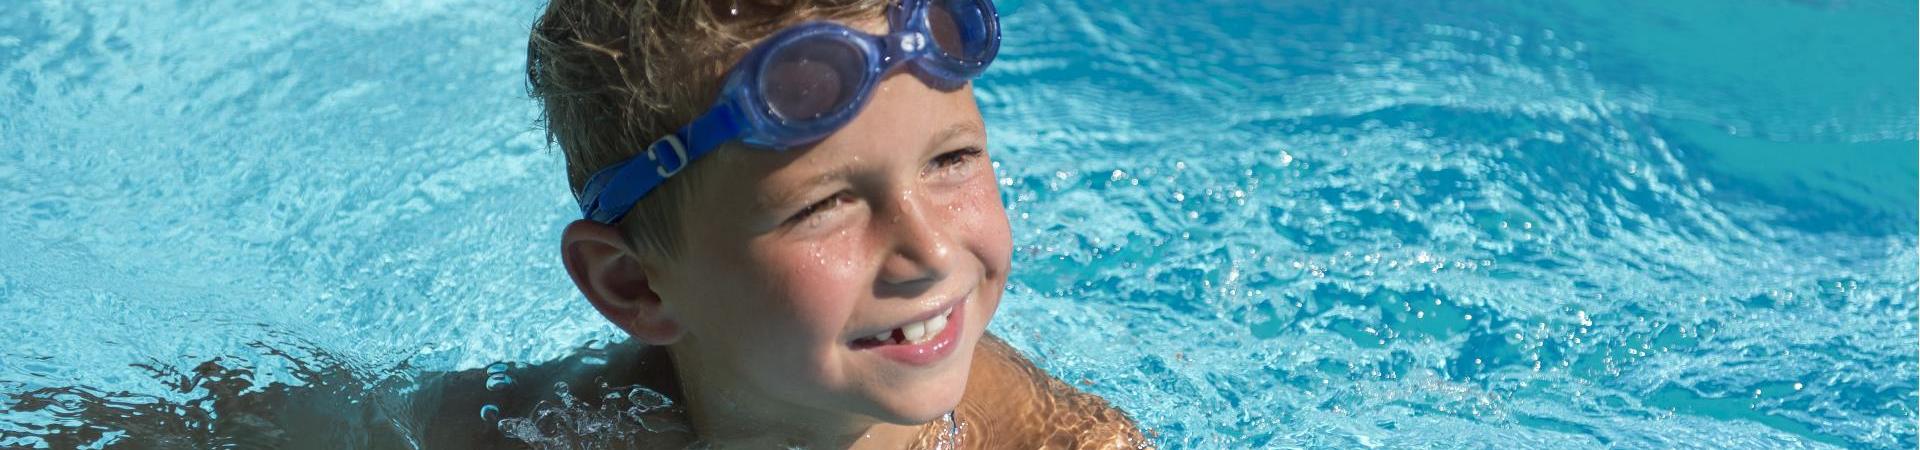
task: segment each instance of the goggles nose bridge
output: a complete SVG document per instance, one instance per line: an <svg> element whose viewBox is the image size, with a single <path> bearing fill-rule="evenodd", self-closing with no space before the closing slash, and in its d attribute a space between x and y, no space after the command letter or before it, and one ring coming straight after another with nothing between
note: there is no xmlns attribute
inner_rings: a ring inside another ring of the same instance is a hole
<svg viewBox="0 0 1920 450"><path fill-rule="evenodd" d="M902 62L919 58L931 50L930 37L923 31L910 28L886 35L882 40L881 59L883 63L882 73L889 71Z"/></svg>

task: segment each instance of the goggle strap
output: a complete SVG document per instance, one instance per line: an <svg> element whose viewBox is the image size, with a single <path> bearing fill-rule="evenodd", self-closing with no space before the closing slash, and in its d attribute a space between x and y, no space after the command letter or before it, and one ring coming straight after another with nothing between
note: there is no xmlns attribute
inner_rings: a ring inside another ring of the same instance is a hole
<svg viewBox="0 0 1920 450"><path fill-rule="evenodd" d="M687 140L689 155L694 161L727 142L740 138L743 129L732 102L723 101L711 108L708 112L676 132Z"/></svg>
<svg viewBox="0 0 1920 450"><path fill-rule="evenodd" d="M700 158L739 136L741 128L733 107L728 103L722 103L684 127L649 144L646 150L597 173L590 179L584 191L588 193L599 191L583 208L583 213L594 221L610 224L619 220L639 199Z"/></svg>

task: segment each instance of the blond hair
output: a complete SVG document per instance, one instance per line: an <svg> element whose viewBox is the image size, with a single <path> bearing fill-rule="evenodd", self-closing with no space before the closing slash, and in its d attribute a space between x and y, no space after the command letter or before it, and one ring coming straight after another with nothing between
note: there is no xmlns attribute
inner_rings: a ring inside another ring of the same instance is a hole
<svg viewBox="0 0 1920 450"><path fill-rule="evenodd" d="M712 104L726 69L756 41L789 24L815 19L850 20L881 17L889 0L552 0L529 34L527 69L530 95L540 102L548 143L558 145L565 156L569 185L577 197L590 174L642 151L648 143L683 126ZM701 175L696 163L640 200L619 225L635 250L649 250L672 258L679 251L682 225L677 214Z"/></svg>

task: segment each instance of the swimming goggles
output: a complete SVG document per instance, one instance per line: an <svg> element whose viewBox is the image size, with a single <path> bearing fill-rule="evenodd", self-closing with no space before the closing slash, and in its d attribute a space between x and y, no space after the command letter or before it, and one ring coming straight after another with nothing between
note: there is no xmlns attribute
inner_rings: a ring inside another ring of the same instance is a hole
<svg viewBox="0 0 1920 450"><path fill-rule="evenodd" d="M717 101L707 112L672 134L655 140L642 152L593 174L578 197L585 218L611 225L621 219L639 199L704 155L735 139L752 146L781 151L816 142L853 120L882 77L903 64L910 65L929 86L944 90L956 89L982 73L998 52L1000 38L997 15L990 0L898 0L888 9L889 35L875 36L836 23L821 21L804 23L776 33L750 51L728 73Z"/></svg>

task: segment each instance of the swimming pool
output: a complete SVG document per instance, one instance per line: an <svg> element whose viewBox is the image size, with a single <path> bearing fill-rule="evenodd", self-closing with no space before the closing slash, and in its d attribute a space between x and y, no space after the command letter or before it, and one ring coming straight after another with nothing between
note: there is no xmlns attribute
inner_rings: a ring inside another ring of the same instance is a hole
<svg viewBox="0 0 1920 450"><path fill-rule="evenodd" d="M1025 2L1006 15L1003 55L978 86L1015 235L1015 273L993 329L1052 373L1127 410L1167 448L1378 447L1455 448L1914 447L1920 384L1916 159L1916 5L1898 1L1509 1L1099 2ZM354 1L267 5L232 1L9 4L0 19L0 320L0 448L169 442L190 448L234 441L211 430L209 397L278 383L333 386L345 399L421 372L549 360L618 335L572 291L554 255L559 229L577 213L523 91L524 30L538 11L536 2ZM348 422L342 437L408 424Z"/></svg>

